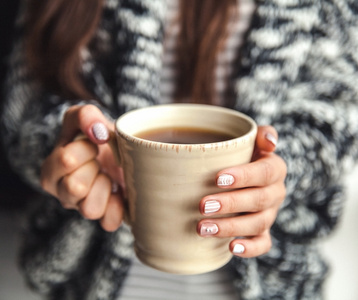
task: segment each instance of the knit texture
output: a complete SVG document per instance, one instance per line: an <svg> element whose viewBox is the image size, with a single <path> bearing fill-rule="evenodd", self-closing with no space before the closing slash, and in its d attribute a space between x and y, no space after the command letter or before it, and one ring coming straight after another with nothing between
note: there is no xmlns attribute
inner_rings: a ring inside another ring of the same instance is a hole
<svg viewBox="0 0 358 300"><path fill-rule="evenodd" d="M358 45L357 2L352 0L265 0L258 0L256 11L231 82L235 101L234 108L251 116L260 124L272 124L279 132L278 153L288 164L287 193L285 201L272 228L273 247L270 252L257 258L247 259L233 258L232 263L236 270L235 285L242 300L303 299L321 299L321 288L328 267L317 251L318 241L329 234L339 219L344 204L343 177L355 162L358 152L358 98L357 53ZM133 238L128 227L124 226L114 233L105 233L96 222L85 220L76 212L64 210L54 198L44 195L45 201L31 216L21 256L21 266L31 286L51 299L86 299L107 300L118 299L121 285L130 266ZM89 89L101 100L100 108L114 118L129 110L158 103L163 41L163 21L166 10L166 0L107 0L102 22L97 32L101 47L91 49L83 65L84 77ZM13 168L35 187L39 188L40 164L53 148L66 109L75 102L60 98L37 84L28 74L24 63L23 46L19 29L19 37L11 57L5 99L3 122L3 139Z"/></svg>

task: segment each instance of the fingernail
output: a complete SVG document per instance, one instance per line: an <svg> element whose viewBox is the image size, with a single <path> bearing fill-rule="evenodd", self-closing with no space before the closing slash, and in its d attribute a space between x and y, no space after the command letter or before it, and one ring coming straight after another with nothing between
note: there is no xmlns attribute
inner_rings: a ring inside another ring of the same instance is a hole
<svg viewBox="0 0 358 300"><path fill-rule="evenodd" d="M220 186L229 186L233 184L234 182L234 177L232 175L228 174L223 174L219 176L217 180L217 185Z"/></svg>
<svg viewBox="0 0 358 300"><path fill-rule="evenodd" d="M100 141L104 141L108 139L109 137L109 133L107 127L102 123L98 123L100 122L96 123L92 126L92 131L96 139Z"/></svg>
<svg viewBox="0 0 358 300"><path fill-rule="evenodd" d="M265 136L266 139L274 146L278 145L277 144L277 140L275 136L270 133L267 133Z"/></svg>
<svg viewBox="0 0 358 300"><path fill-rule="evenodd" d="M207 236L217 234L219 230L217 225L216 224L208 223L203 223L200 228L200 234L203 236Z"/></svg>
<svg viewBox="0 0 358 300"><path fill-rule="evenodd" d="M219 211L221 209L221 205L219 201L215 200L209 200L205 202L204 209L204 213L207 214L213 213Z"/></svg>
<svg viewBox="0 0 358 300"><path fill-rule="evenodd" d="M241 244L235 244L234 248L233 249L233 253L236 254L240 254L244 253L245 249L245 247Z"/></svg>

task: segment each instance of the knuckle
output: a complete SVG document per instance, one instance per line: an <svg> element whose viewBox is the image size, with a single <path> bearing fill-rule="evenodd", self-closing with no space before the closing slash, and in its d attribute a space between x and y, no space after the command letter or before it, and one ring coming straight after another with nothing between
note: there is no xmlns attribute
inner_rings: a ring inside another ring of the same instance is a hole
<svg viewBox="0 0 358 300"><path fill-rule="evenodd" d="M266 205L267 194L265 189L263 188L259 188L255 191L257 191L256 202L256 211L261 211L266 207L265 203Z"/></svg>
<svg viewBox="0 0 358 300"><path fill-rule="evenodd" d="M283 203L284 199L285 200L287 193L286 187L284 183L282 183L282 188L279 190L281 190L281 194L279 194L281 201L281 203L279 204Z"/></svg>
<svg viewBox="0 0 358 300"><path fill-rule="evenodd" d="M229 213L232 213L237 212L237 202L235 196L234 197L233 193L229 193L226 198L225 201L221 201L224 203L221 205L225 206L223 207L223 211L225 211Z"/></svg>
<svg viewBox="0 0 358 300"><path fill-rule="evenodd" d="M274 173L274 170L271 164L267 162L263 162L262 165L263 183L264 185L268 185L271 181L273 177Z"/></svg>
<svg viewBox="0 0 358 300"><path fill-rule="evenodd" d="M233 237L237 235L237 229L234 223L236 222L227 222L226 227L225 225L225 230L224 235L228 237Z"/></svg>
<svg viewBox="0 0 358 300"><path fill-rule="evenodd" d="M272 247L272 241L271 236L269 233L267 236L266 242L264 246L264 250L263 248L264 253L262 254L269 252Z"/></svg>
<svg viewBox="0 0 358 300"><path fill-rule="evenodd" d="M93 220L97 219L97 215L96 215L94 210L92 209L90 209L86 207L82 207L80 210L81 213L83 217L89 220Z"/></svg>
<svg viewBox="0 0 358 300"><path fill-rule="evenodd" d="M286 176L287 176L288 168L286 163L284 159L279 156L276 156L277 160L277 164L275 164L276 168L279 168L281 171L281 176L282 180L285 180Z"/></svg>
<svg viewBox="0 0 358 300"><path fill-rule="evenodd" d="M60 165L67 171L71 171L76 168L78 162L76 158L71 154L63 148L62 147L59 151L59 157Z"/></svg>
<svg viewBox="0 0 358 300"><path fill-rule="evenodd" d="M261 213L260 219L257 223L257 232L258 234L262 234L270 227L270 223L266 213Z"/></svg>
<svg viewBox="0 0 358 300"><path fill-rule="evenodd" d="M78 112L78 118L79 120L83 120L87 118L88 116L93 114L99 112L99 110L96 106L89 104L81 107Z"/></svg>
<svg viewBox="0 0 358 300"><path fill-rule="evenodd" d="M249 181L250 181L250 173L248 169L247 168L243 168L242 170L241 181L243 186L247 186Z"/></svg>
<svg viewBox="0 0 358 300"><path fill-rule="evenodd" d="M102 217L103 213L103 212L96 207L92 205L88 205L85 200L83 205L80 206L80 210L82 215L87 219L92 220L96 220Z"/></svg>
<svg viewBox="0 0 358 300"><path fill-rule="evenodd" d="M61 182L61 186L65 191L71 198L81 199L85 197L88 191L85 185L80 181L75 179L70 176L65 176L62 180Z"/></svg>
<svg viewBox="0 0 358 300"><path fill-rule="evenodd" d="M288 170L288 168L286 163L280 156L280 162L281 160L283 170L284 172L283 171L284 177L286 177Z"/></svg>
<svg viewBox="0 0 358 300"><path fill-rule="evenodd" d="M52 179L49 176L42 174L40 176L40 185L43 190L51 195L56 197L57 195L56 191L55 184Z"/></svg>

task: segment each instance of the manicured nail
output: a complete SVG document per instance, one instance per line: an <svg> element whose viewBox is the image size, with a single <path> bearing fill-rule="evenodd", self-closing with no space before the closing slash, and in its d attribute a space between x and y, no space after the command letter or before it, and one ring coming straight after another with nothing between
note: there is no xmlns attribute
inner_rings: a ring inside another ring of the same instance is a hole
<svg viewBox="0 0 358 300"><path fill-rule="evenodd" d="M236 254L240 254L244 253L245 249L245 247L241 244L235 244L234 248L233 249L233 253Z"/></svg>
<svg viewBox="0 0 358 300"><path fill-rule="evenodd" d="M97 140L102 141L106 141L109 137L109 133L107 127L102 123L98 123L100 122L96 123L92 126L92 130L94 135Z"/></svg>
<svg viewBox="0 0 358 300"><path fill-rule="evenodd" d="M276 146L277 145L277 141L276 137L271 134L272 133L267 133L265 136L266 139L274 146Z"/></svg>
<svg viewBox="0 0 358 300"><path fill-rule="evenodd" d="M204 213L207 214L213 213L219 211L221 209L221 205L219 201L215 200L209 200L205 202L204 209Z"/></svg>
<svg viewBox="0 0 358 300"><path fill-rule="evenodd" d="M200 228L200 234L203 236L207 236L217 234L219 230L217 225L216 224L208 223L203 223Z"/></svg>
<svg viewBox="0 0 358 300"><path fill-rule="evenodd" d="M229 186L233 184L234 182L234 177L232 175L228 174L223 174L219 176L217 180L217 185L220 186Z"/></svg>

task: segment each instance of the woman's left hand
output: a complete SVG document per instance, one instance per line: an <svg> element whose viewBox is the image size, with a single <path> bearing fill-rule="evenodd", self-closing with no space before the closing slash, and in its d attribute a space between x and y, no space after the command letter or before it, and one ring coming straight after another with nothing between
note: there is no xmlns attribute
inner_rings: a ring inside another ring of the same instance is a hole
<svg viewBox="0 0 358 300"><path fill-rule="evenodd" d="M270 229L276 218L279 209L286 195L286 190L284 182L287 171L286 165L282 158L274 153L278 134L272 126L259 126L253 158L250 163L229 168L218 172L216 180L217 186L223 189L222 193L205 196L200 202L200 212L205 216L212 217L201 220L198 224L198 232L201 236L210 237L236 237L229 246L234 255L245 257L255 257L268 252L271 247L271 240ZM233 216L221 218L225 214L234 214Z"/></svg>

